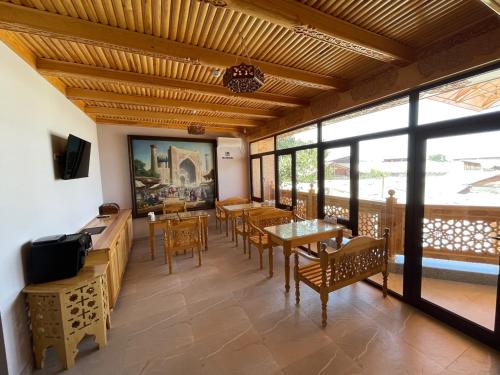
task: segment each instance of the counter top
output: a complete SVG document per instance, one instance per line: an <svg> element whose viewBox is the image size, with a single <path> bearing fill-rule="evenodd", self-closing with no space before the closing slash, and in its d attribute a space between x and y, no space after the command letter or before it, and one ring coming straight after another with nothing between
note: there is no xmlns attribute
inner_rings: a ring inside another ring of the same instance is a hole
<svg viewBox="0 0 500 375"><path fill-rule="evenodd" d="M93 248L91 251L110 248L113 242L116 238L123 226L124 222L130 217L131 213L131 209L121 209L118 214L111 214L109 218L95 218L82 228L82 229L102 226L106 226L105 230L101 233L96 235L92 235Z"/></svg>

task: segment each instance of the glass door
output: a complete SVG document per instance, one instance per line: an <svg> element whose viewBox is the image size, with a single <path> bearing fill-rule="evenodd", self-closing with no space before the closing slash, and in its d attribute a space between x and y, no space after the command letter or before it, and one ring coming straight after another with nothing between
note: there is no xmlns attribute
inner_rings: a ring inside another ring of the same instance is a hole
<svg viewBox="0 0 500 375"><path fill-rule="evenodd" d="M263 200L271 203L275 203L275 158L274 154L271 154L262 156L262 174L263 196Z"/></svg>
<svg viewBox="0 0 500 375"><path fill-rule="evenodd" d="M350 227L350 209L351 187L351 146L345 146L341 147L336 147L325 149L323 154L324 182L324 193L323 210L325 218L335 218L338 222Z"/></svg>
<svg viewBox="0 0 500 375"><path fill-rule="evenodd" d="M277 160L278 196L277 207L289 209L296 208L298 214L304 218L317 218L317 200L318 178L317 148L315 147L278 153Z"/></svg>
<svg viewBox="0 0 500 375"><path fill-rule="evenodd" d="M306 149L295 151L295 175L296 177L293 185L295 188L295 200L292 205L296 208L297 214L303 218L310 219L317 218L317 202L318 180L318 165L317 148L310 148Z"/></svg>
<svg viewBox="0 0 500 375"><path fill-rule="evenodd" d="M408 135L400 135L363 141L359 142L358 211L358 234L374 237L382 237L385 228L389 228L389 267L388 288L403 296L403 271L405 259L404 246L408 164ZM378 274L368 278L381 286L382 283L382 275Z"/></svg>
<svg viewBox="0 0 500 375"><path fill-rule="evenodd" d="M251 159L251 166L250 164L251 172L251 196L253 201L262 201L262 177L261 168L262 164L261 157L255 157Z"/></svg>
<svg viewBox="0 0 500 375"><path fill-rule="evenodd" d="M294 154L290 153L285 153L277 156L277 177L278 181L277 188L277 198L276 205L277 207L290 209L293 205L294 198L293 187L293 179L294 179L292 175L294 171L293 164Z"/></svg>
<svg viewBox="0 0 500 375"><path fill-rule="evenodd" d="M430 136L421 143L425 147L424 178L423 217L421 221L421 240L419 245L422 256L421 299L461 317L491 331L495 329L499 267L500 243L497 239L500 229L500 131L486 132L438 137Z"/></svg>

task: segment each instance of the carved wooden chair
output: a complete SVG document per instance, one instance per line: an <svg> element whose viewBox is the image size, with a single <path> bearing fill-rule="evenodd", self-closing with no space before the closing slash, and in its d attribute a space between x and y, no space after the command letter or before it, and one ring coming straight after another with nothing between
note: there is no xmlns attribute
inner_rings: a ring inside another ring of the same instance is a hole
<svg viewBox="0 0 500 375"><path fill-rule="evenodd" d="M269 212L276 209L270 206L268 207L260 207L245 209L240 217L237 218L236 233L236 246L238 246L238 235L242 236L242 240L244 248L244 254L246 254L247 241L248 225L248 215L255 215L262 214L266 212Z"/></svg>
<svg viewBox="0 0 500 375"><path fill-rule="evenodd" d="M293 212L285 210L273 209L274 210L265 213L253 215L252 214L248 215L248 233L247 237L248 243L248 250L249 260L251 257L251 246L252 244L258 249L259 253L260 269L263 269L263 253L266 248L269 250L269 277L273 277L273 246L279 246L273 244L270 240L268 235L262 230L266 227L289 223L293 221Z"/></svg>
<svg viewBox="0 0 500 375"><path fill-rule="evenodd" d="M231 197L220 201L216 200L215 205L216 213L215 217L216 221L216 229L218 226L220 233L222 230L222 223L225 222L227 223L228 218L226 213L222 207L228 205L244 204L249 203L249 199L245 198L237 197Z"/></svg>
<svg viewBox="0 0 500 375"><path fill-rule="evenodd" d="M163 214L185 212L187 211L186 203L183 199L178 201L164 201L163 204Z"/></svg>
<svg viewBox="0 0 500 375"><path fill-rule="evenodd" d="M326 244L322 244L319 259L298 249L294 249L295 268L296 304L300 303L300 294L299 285L301 281L319 293L322 305L322 327L327 326L327 306L329 293L379 273L383 274L383 296L386 297L387 293L388 263L388 245L389 229L385 228L383 237L378 239L366 236L355 237L338 250L327 250ZM307 259L312 262L301 267L299 265L299 256Z"/></svg>
<svg viewBox="0 0 500 375"><path fill-rule="evenodd" d="M201 250L202 246L201 242L201 229L202 225L200 217L181 221L168 221L166 227L164 235L164 244L165 262L168 263L169 273L172 273L172 252L176 251L191 249L192 253L192 257L194 257L194 250L196 247L198 254L198 266L201 266Z"/></svg>

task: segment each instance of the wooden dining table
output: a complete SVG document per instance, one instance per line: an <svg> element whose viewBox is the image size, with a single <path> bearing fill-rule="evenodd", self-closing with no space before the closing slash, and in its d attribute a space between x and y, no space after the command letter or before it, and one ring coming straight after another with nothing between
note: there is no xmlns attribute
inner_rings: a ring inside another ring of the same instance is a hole
<svg viewBox="0 0 500 375"><path fill-rule="evenodd" d="M226 214L227 219L226 222L226 236L228 236L229 228L229 221L231 221L231 228L232 238L231 236L232 241L235 241L236 233L236 219L244 213L242 212L246 209L257 208L269 206L268 204L259 202L251 202L251 203L232 205L222 206L222 208Z"/></svg>
<svg viewBox="0 0 500 375"><path fill-rule="evenodd" d="M164 232L167 222L173 220L180 220L200 217L203 225L202 232L202 240L207 251L208 247L208 220L209 216L208 212L200 210L195 211L190 211L175 213L164 214L160 215L156 215L154 220L148 219L149 231L149 242L151 259L154 260L155 256L155 235L157 228L161 228Z"/></svg>
<svg viewBox="0 0 500 375"><path fill-rule="evenodd" d="M285 259L285 290L289 293L290 285L290 257L292 249L300 246L335 238L337 244L337 248L341 247L344 226L337 224L332 224L320 219L313 219L272 226L263 229L269 236L271 242L282 246Z"/></svg>

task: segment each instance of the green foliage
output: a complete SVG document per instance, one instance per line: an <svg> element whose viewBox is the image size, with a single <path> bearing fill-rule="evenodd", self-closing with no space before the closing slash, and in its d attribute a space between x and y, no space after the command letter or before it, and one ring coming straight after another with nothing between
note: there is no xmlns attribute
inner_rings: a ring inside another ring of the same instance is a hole
<svg viewBox="0 0 500 375"><path fill-rule="evenodd" d="M428 158L429 160L437 162L446 162L446 156L443 154L439 154L439 153L437 154L429 155Z"/></svg>
<svg viewBox="0 0 500 375"><path fill-rule="evenodd" d="M298 151L296 152L296 174L298 183L314 183L317 179L317 149L314 148ZM285 155L287 156L281 156L279 160L279 178L281 183L291 183L291 156ZM289 148L307 144L307 143L295 138L291 137L280 141L280 148Z"/></svg>
<svg viewBox="0 0 500 375"><path fill-rule="evenodd" d="M133 164L134 172L136 176L146 176L145 163L140 160L136 159L134 159Z"/></svg>
<svg viewBox="0 0 500 375"><path fill-rule="evenodd" d="M380 178L387 177L389 174L386 172L381 171L376 169L371 169L370 172L366 173L363 173L363 177L366 178Z"/></svg>
<svg viewBox="0 0 500 375"><path fill-rule="evenodd" d="M160 174L154 173L151 169L146 171L145 167L145 163L140 160L136 159L134 159L133 164L134 172L135 176L146 177L151 177L158 178Z"/></svg>

